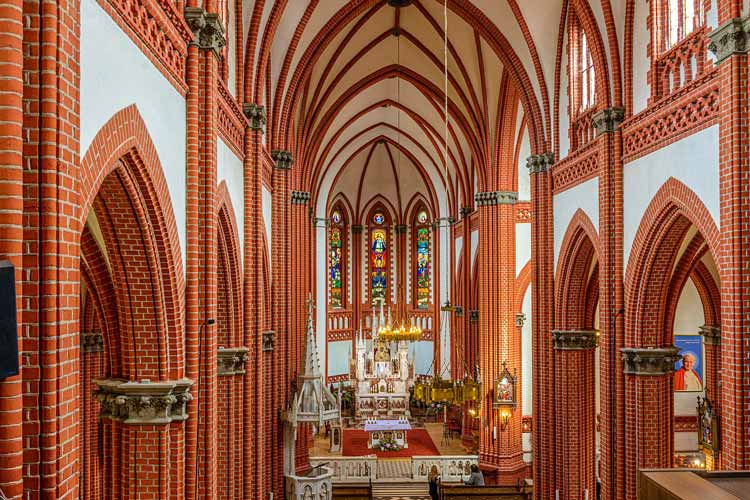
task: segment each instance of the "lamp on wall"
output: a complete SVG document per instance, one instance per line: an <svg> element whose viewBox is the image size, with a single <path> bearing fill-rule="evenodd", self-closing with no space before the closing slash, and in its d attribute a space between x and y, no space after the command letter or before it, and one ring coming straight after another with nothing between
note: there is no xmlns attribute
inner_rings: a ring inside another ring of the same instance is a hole
<svg viewBox="0 0 750 500"><path fill-rule="evenodd" d="M511 407L504 407L499 411L499 415L500 427L501 431L505 431L510 421L512 414Z"/></svg>

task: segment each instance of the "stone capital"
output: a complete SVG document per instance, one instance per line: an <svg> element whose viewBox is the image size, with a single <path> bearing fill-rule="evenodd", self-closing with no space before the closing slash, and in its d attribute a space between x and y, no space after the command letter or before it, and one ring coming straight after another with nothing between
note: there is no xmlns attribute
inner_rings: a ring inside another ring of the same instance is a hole
<svg viewBox="0 0 750 500"><path fill-rule="evenodd" d="M291 193L291 203L293 204L302 205L307 204L310 200L311 196L309 192L300 191L292 190Z"/></svg>
<svg viewBox="0 0 750 500"><path fill-rule="evenodd" d="M463 316L463 307L459 305L456 305L452 307L456 317L461 317Z"/></svg>
<svg viewBox="0 0 750 500"><path fill-rule="evenodd" d="M532 155L527 158L526 162L526 166L529 170L530 174L543 173L547 172L551 168L554 163L554 154L550 151L545 153Z"/></svg>
<svg viewBox="0 0 750 500"><path fill-rule="evenodd" d="M356 224L358 225L353 225L351 226L353 235L354 234L360 234L363 232L364 228L364 226L362 225Z"/></svg>
<svg viewBox="0 0 750 500"><path fill-rule="evenodd" d="M226 39L224 35L224 29L217 13L207 13L202 7L186 7L184 13L185 21L193 32L194 36L193 42L199 49L212 50L217 57L221 57L221 51L226 44Z"/></svg>
<svg viewBox="0 0 750 500"><path fill-rule="evenodd" d="M262 332L262 350L265 352L269 352L274 350L275 343L275 339L276 335L274 330L270 330Z"/></svg>
<svg viewBox="0 0 750 500"><path fill-rule="evenodd" d="M599 343L599 336L597 330L553 330L552 332L554 343L554 349L559 350L584 350L595 349Z"/></svg>
<svg viewBox="0 0 750 500"><path fill-rule="evenodd" d="M461 218L464 218L469 217L473 210L471 206L464 206L459 209L459 214Z"/></svg>
<svg viewBox="0 0 750 500"><path fill-rule="evenodd" d="M81 352L84 354L101 352L104 350L103 341L103 337L101 333L97 332L92 332L90 333L81 333L80 336Z"/></svg>
<svg viewBox="0 0 750 500"><path fill-rule="evenodd" d="M454 221L452 218L448 217L442 217L435 219L432 223L432 227L433 229L437 229L443 227L449 227L453 225Z"/></svg>
<svg viewBox="0 0 750 500"><path fill-rule="evenodd" d="M314 217L313 219L313 223L314 227L319 228L326 228L330 227L330 220L326 218L320 218Z"/></svg>
<svg viewBox="0 0 750 500"><path fill-rule="evenodd" d="M271 152L271 156L275 163L275 168L282 170L290 170L294 163L293 156L291 152L283 150L275 150Z"/></svg>
<svg viewBox="0 0 750 500"><path fill-rule="evenodd" d="M703 339L703 343L709 345L721 345L721 330L719 326L704 325L699 328L699 332Z"/></svg>
<svg viewBox="0 0 750 500"><path fill-rule="evenodd" d="M633 375L656 376L664 375L674 372L675 368L675 363L680 359L679 348L672 346L657 348L621 348L622 358L624 365L624 373Z"/></svg>
<svg viewBox="0 0 750 500"><path fill-rule="evenodd" d="M107 418L131 425L144 425L167 424L174 421L182 421L187 419L187 402L193 399L190 391L193 381L186 379L150 382L148 379L137 382L118 379L101 379L92 381L99 388L94 391L94 395L101 404L100 418Z"/></svg>
<svg viewBox="0 0 750 500"><path fill-rule="evenodd" d="M480 311L478 310L470 310L469 313L469 318L470 322L478 322L480 317Z"/></svg>
<svg viewBox="0 0 750 500"><path fill-rule="evenodd" d="M515 323L516 327L522 328L525 324L526 316L524 313L520 312L515 315Z"/></svg>
<svg viewBox="0 0 750 500"><path fill-rule="evenodd" d="M516 204L518 197L517 192L509 191L493 191L491 192L477 192L474 196L475 203L479 206L508 205Z"/></svg>
<svg viewBox="0 0 750 500"><path fill-rule="evenodd" d="M407 226L403 224L399 224L394 227L396 233L399 234L405 234L407 231Z"/></svg>
<svg viewBox="0 0 750 500"><path fill-rule="evenodd" d="M265 130L266 120L266 114L265 107L252 103L245 103L243 106L243 112L249 122L249 125L252 130L259 130L262 134Z"/></svg>
<svg viewBox="0 0 750 500"><path fill-rule="evenodd" d="M592 116L592 123L597 136L606 133L611 133L615 132L624 119L625 113L625 109L622 107L610 107L597 112Z"/></svg>
<svg viewBox="0 0 750 500"><path fill-rule="evenodd" d="M746 54L750 48L750 19L746 17L744 18L735 18L729 20L708 34L710 41L708 48L716 57L716 65L720 64L725 60L735 54Z"/></svg>
<svg viewBox="0 0 750 500"><path fill-rule="evenodd" d="M227 376L245 373L245 363L248 357L248 347L239 347L237 348L219 348L217 352L217 374L220 376Z"/></svg>

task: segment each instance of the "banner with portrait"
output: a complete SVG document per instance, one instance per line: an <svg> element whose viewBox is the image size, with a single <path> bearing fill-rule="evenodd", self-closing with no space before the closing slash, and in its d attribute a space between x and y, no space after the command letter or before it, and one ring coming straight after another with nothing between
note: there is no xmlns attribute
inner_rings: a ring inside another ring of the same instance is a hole
<svg viewBox="0 0 750 500"><path fill-rule="evenodd" d="M703 390L704 386L704 361L702 339L701 335L674 335L674 345L680 349L679 353L680 359L675 363L674 384L674 390L677 392L699 392Z"/></svg>

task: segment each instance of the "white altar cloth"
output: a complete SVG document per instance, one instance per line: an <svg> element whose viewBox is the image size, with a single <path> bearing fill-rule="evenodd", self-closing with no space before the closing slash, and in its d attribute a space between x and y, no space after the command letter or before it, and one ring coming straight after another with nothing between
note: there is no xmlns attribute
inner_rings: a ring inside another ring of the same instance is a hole
<svg viewBox="0 0 750 500"><path fill-rule="evenodd" d="M412 428L408 420L389 420L367 420L365 423L365 431L369 432L378 431L408 430Z"/></svg>

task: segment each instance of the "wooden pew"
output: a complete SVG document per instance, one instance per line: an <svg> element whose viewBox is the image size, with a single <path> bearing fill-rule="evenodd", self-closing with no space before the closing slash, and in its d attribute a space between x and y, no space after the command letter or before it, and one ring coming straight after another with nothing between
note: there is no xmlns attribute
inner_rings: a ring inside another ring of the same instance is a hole
<svg viewBox="0 0 750 500"><path fill-rule="evenodd" d="M440 486L440 500L494 500L498 499L505 500L530 500L532 497L532 489L524 483L517 486L477 486L455 485L444 484Z"/></svg>
<svg viewBox="0 0 750 500"><path fill-rule="evenodd" d="M333 484L332 500L372 500L371 488L371 484Z"/></svg>

